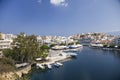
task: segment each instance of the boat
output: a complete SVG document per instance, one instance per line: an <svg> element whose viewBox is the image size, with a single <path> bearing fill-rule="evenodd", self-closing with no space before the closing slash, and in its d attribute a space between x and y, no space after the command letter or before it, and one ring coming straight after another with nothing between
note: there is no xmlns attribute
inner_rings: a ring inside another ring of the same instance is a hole
<svg viewBox="0 0 120 80"><path fill-rule="evenodd" d="M99 48L103 47L103 44L101 43L90 43L90 47L95 48Z"/></svg>
<svg viewBox="0 0 120 80"><path fill-rule="evenodd" d="M54 64L55 67L59 67L63 65L62 63L57 62L55 63Z"/></svg>
<svg viewBox="0 0 120 80"><path fill-rule="evenodd" d="M80 48L77 48L73 49L68 49L62 51L69 53L67 52L71 52L75 53L80 51Z"/></svg>
<svg viewBox="0 0 120 80"><path fill-rule="evenodd" d="M70 52L68 53L67 54L67 55L72 57L76 57L78 55L75 53Z"/></svg>
<svg viewBox="0 0 120 80"><path fill-rule="evenodd" d="M38 63L36 63L36 66L41 69L45 69L46 68L42 65Z"/></svg>
<svg viewBox="0 0 120 80"><path fill-rule="evenodd" d="M41 61L43 59L41 58L36 58L36 61Z"/></svg>
<svg viewBox="0 0 120 80"><path fill-rule="evenodd" d="M48 69L52 69L52 65L48 64L46 64L46 66Z"/></svg>
<svg viewBox="0 0 120 80"><path fill-rule="evenodd" d="M55 62L60 66L64 65L63 64L59 62Z"/></svg>
<svg viewBox="0 0 120 80"><path fill-rule="evenodd" d="M82 45L78 44L74 45L76 44L72 45L71 46L70 44L69 49L74 49L82 47Z"/></svg>
<svg viewBox="0 0 120 80"><path fill-rule="evenodd" d="M57 46L59 45L52 47L52 50L63 50L69 48L66 46Z"/></svg>
<svg viewBox="0 0 120 80"><path fill-rule="evenodd" d="M54 63L55 68L56 67L58 67L60 66L56 63Z"/></svg>

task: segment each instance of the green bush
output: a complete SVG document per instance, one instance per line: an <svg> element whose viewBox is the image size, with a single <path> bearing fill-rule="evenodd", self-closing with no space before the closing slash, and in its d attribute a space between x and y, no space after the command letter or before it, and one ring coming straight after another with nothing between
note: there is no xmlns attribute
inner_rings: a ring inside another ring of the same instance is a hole
<svg viewBox="0 0 120 80"><path fill-rule="evenodd" d="M108 47L108 44L104 44L103 47Z"/></svg>
<svg viewBox="0 0 120 80"><path fill-rule="evenodd" d="M80 44L80 42L76 42L76 44Z"/></svg>
<svg viewBox="0 0 120 80"><path fill-rule="evenodd" d="M50 47L52 47L56 46L56 44L51 44Z"/></svg>

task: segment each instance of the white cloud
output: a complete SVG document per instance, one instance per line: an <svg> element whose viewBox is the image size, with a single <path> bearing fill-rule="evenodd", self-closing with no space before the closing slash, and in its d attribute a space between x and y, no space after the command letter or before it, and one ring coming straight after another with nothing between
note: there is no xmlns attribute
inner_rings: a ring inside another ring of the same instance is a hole
<svg viewBox="0 0 120 80"><path fill-rule="evenodd" d="M68 6L68 2L67 4L66 0L50 0L50 3L56 6L62 6L67 7Z"/></svg>

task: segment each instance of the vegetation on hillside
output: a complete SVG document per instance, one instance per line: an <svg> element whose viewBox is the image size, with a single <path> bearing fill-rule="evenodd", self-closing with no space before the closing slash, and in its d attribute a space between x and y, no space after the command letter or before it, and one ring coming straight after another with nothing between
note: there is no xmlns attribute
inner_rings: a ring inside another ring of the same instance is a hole
<svg viewBox="0 0 120 80"><path fill-rule="evenodd" d="M10 59L11 58L7 58L3 57L5 58L0 58L0 73L6 72L13 71L16 69L15 66L14 60Z"/></svg>

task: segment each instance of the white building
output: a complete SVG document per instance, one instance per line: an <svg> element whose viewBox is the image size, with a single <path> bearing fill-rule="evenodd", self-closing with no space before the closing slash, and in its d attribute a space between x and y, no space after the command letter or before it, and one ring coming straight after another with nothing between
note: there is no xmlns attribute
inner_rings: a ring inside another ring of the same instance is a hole
<svg viewBox="0 0 120 80"><path fill-rule="evenodd" d="M0 32L0 38L1 40L5 39L5 34L4 34Z"/></svg>
<svg viewBox="0 0 120 80"><path fill-rule="evenodd" d="M12 40L17 37L16 35L12 34L8 34L0 33L0 39L3 40Z"/></svg>
<svg viewBox="0 0 120 80"><path fill-rule="evenodd" d="M17 36L13 34L5 34L5 40L14 40L12 39L17 38Z"/></svg>
<svg viewBox="0 0 120 80"><path fill-rule="evenodd" d="M0 50L3 49L10 49L11 47L12 40L0 40Z"/></svg>
<svg viewBox="0 0 120 80"><path fill-rule="evenodd" d="M12 34L8 34L0 33L1 38L0 39L0 50L3 49L10 49L11 47L11 43L14 41L12 40L18 36Z"/></svg>

